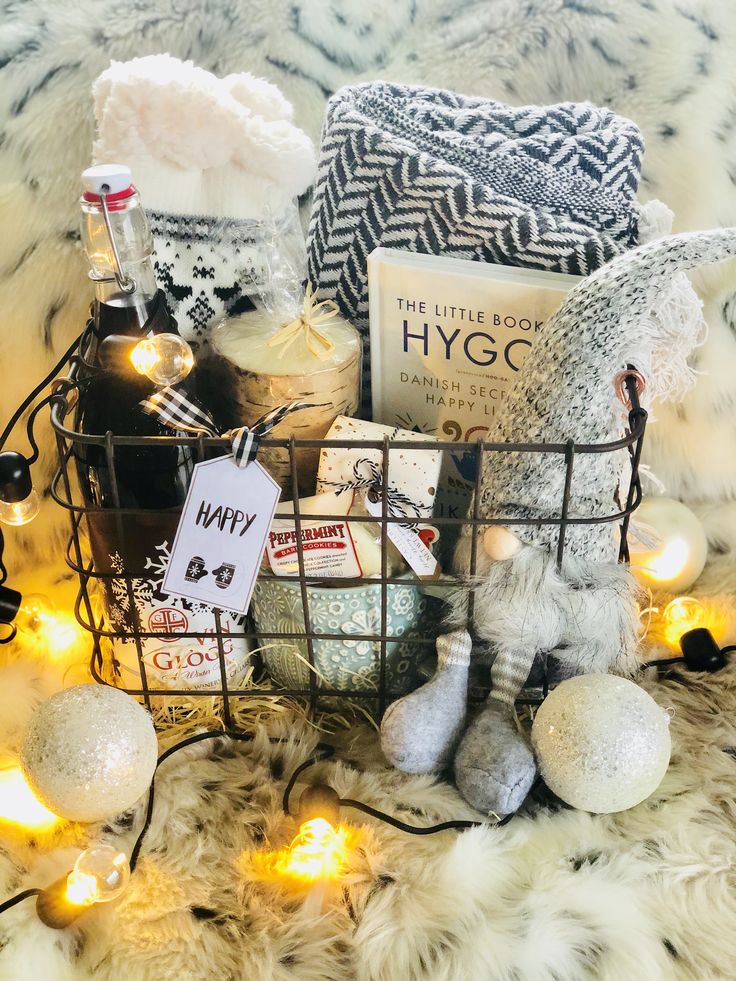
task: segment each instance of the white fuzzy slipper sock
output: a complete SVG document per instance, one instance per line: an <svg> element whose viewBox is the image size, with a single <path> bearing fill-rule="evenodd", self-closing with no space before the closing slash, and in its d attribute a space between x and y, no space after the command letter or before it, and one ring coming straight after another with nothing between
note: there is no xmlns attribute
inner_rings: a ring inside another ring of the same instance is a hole
<svg viewBox="0 0 736 981"><path fill-rule="evenodd" d="M220 79L209 72L167 55L155 55L114 63L98 77L93 87L98 133L93 152L96 163L123 163L129 166L151 221L155 241L157 274L185 338L205 340L211 327L224 315L252 308L246 291L258 256L259 223L267 217L278 224L292 218L294 198L309 188L314 174L314 148L308 136L291 122L292 108L276 87L245 72Z"/></svg>

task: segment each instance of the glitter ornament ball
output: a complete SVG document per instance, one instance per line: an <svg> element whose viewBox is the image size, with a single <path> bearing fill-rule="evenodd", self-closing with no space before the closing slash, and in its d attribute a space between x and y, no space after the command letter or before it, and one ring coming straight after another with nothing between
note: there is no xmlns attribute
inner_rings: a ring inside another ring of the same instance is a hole
<svg viewBox="0 0 736 981"><path fill-rule="evenodd" d="M157 761L157 742L152 720L144 708L130 696L114 688L95 684L85 684L61 691L42 704L34 714L23 741L21 759L26 778L37 797L59 817L82 822L92 822L108 818L130 808L148 790Z"/></svg>
<svg viewBox="0 0 736 981"><path fill-rule="evenodd" d="M687 591L699 577L705 566L707 555L707 540L704 528L695 514L679 501L664 497L652 497L644 500L636 511L636 522L659 542L654 547L647 549L638 546L633 535L630 544L630 567L634 576L646 586L675 594Z"/></svg>
<svg viewBox="0 0 736 981"><path fill-rule="evenodd" d="M668 767L671 749L669 726L670 716L643 689L631 681L610 675L590 675L575 677L565 681L553 690L538 709L532 728L532 742L542 777L549 788L566 803L578 809L596 813L611 813L631 808L651 795L659 785Z"/></svg>

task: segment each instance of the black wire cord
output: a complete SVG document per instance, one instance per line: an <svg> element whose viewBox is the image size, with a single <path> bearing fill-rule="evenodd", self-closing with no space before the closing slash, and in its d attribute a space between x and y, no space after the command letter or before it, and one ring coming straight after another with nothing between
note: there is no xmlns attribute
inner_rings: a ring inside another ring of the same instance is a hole
<svg viewBox="0 0 736 981"><path fill-rule="evenodd" d="M641 670L645 670L651 668L661 668L666 669L672 666L686 663L686 658L683 656L677 656L677 657L657 659L641 663ZM729 645L720 648L721 653L725 655L736 651L736 645Z"/></svg>
<svg viewBox="0 0 736 981"><path fill-rule="evenodd" d="M197 733L173 745L158 758L149 791L144 821L131 852L129 863L132 873L138 863L143 843L152 823L155 795L155 776L162 764L178 751L205 740L227 738L243 742L252 742L255 738L252 733L229 730L218 730ZM410 825L363 802L351 799L340 799L340 805L360 811L397 829L409 834L426 836L448 830L464 830L477 827L499 827L508 823L516 814L512 813L495 823L465 820L449 821L426 827ZM301 774L311 767L334 757L336 750L331 744L319 743L315 754L295 768L287 782L282 801L283 812L288 816L292 816L289 807L291 795ZM28 898L39 895L43 890L38 888L30 888L0 904L0 914ZM276 744L288 742L285 738L272 737L269 741Z"/></svg>
<svg viewBox="0 0 736 981"><path fill-rule="evenodd" d="M677 665L685 663L685 658L680 656L678 657L656 659L642 663L641 667L641 671L652 668L661 668L665 669L671 666Z"/></svg>
<svg viewBox="0 0 736 981"><path fill-rule="evenodd" d="M461 820L449 821L426 827L411 825L400 820L363 802L347 798L339 798L340 806L348 807L362 812L408 834L421 835L429 835L448 830L464 830L477 827L500 827L506 825L515 815L515 811L496 822ZM291 775L284 792L282 806L285 814L290 815L290 798L299 776L308 768L333 756L336 750L333 746L325 744L319 753L300 764Z"/></svg>
<svg viewBox="0 0 736 981"><path fill-rule="evenodd" d="M38 888L29 888L0 904L0 914L19 904L26 899L40 894L42 890Z"/></svg>
<svg viewBox="0 0 736 981"><path fill-rule="evenodd" d="M137 865L144 840L152 821L154 802L155 775L162 764L170 757L180 750L203 741L211 739L227 737L238 741L249 742L254 739L253 734L239 731L218 730L198 733L179 742L170 747L158 758L152 781L149 790L146 812L143 825L131 852L129 863L132 873Z"/></svg>
<svg viewBox="0 0 736 981"><path fill-rule="evenodd" d="M84 331L77 337L50 371L20 404L11 417L0 436L0 452L2 451L14 428L24 413L33 403L40 393L51 383L66 364L75 360L74 352L83 342L90 329L89 323ZM40 452L34 433L34 423L40 411L46 406L63 397L61 389L57 389L40 401L32 410L27 421L26 428L27 438L32 450L31 455L25 458L27 465L31 466L38 460ZM0 587L4 584L8 577L8 571L4 561L4 535L0 527ZM15 638L17 631L14 625L8 624L10 631L0 639L0 645L8 644ZM65 389L75 387L76 383L69 381Z"/></svg>
<svg viewBox="0 0 736 981"><path fill-rule="evenodd" d="M422 836L430 835L448 830L464 830L479 827L500 827L505 825L515 816L514 812L495 822L464 820L453 820L426 827L420 827L408 824L390 815L360 801L340 798L340 805L358 810L387 824L405 833Z"/></svg>
<svg viewBox="0 0 736 981"><path fill-rule="evenodd" d="M0 436L0 451L3 448L13 429L24 413L37 397L54 379L70 359L78 347L89 328L85 328L84 332L75 338L73 342L55 365L39 384L34 388L18 407L11 417ZM28 424L29 439L32 435L32 423L39 410L56 396L51 395L32 411ZM33 451L32 457L27 460L30 465L38 459L38 448L35 441L31 439Z"/></svg>
<svg viewBox="0 0 736 981"><path fill-rule="evenodd" d="M351 799L340 799L340 805L358 810L406 833L418 835L428 835L447 830L463 830L475 827L496 827L504 825L515 815L511 813L493 825L488 822L462 820L445 822L427 827L419 827L408 824L363 802ZM282 800L282 808L285 814L291 816L290 799L299 777L309 768L334 757L336 750L331 744L319 743L315 754L296 767L287 781ZM157 761L156 770L172 755L182 749L205 740L220 738L229 738L250 743L255 738L252 734L238 731L218 730L198 733L172 746L161 755ZM155 775L150 787L144 822L131 852L130 863L131 872L136 868L145 837L150 828L153 814L155 787ZM270 741L277 744L288 740L274 737Z"/></svg>
<svg viewBox="0 0 736 981"><path fill-rule="evenodd" d="M89 324L82 333L74 340L54 366L38 385L34 388L16 409L0 435L0 451L2 451L14 428L24 413L33 403L38 396L56 377L65 365L73 359L75 350L79 348L90 329ZM31 455L25 459L29 466L38 460L40 451L33 430L36 417L43 408L62 396L58 389L46 397L34 407L29 416L26 427L28 440L32 450ZM0 586L7 580L8 572L3 560L4 546L4 536L0 527Z"/></svg>

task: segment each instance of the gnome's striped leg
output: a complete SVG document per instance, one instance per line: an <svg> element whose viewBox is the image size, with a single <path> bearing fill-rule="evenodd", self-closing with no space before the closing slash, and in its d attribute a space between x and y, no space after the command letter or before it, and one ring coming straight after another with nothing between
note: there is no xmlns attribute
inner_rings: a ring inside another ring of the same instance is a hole
<svg viewBox="0 0 736 981"><path fill-rule="evenodd" d="M436 647L438 656L436 673L429 682L391 705L385 713L381 726L381 746L388 761L398 769L408 773L425 773L437 770L449 763L465 722L469 663L472 644L468 631L460 630L438 637Z"/></svg>
<svg viewBox="0 0 736 981"><path fill-rule="evenodd" d="M530 789L536 773L536 766L532 752L516 728L514 716L514 702L529 675L535 656L535 650L499 648L491 670L492 688L484 708L471 724L464 736L455 759L454 769L457 786L465 799L480 811L501 816L514 812L522 804Z"/></svg>
<svg viewBox="0 0 736 981"><path fill-rule="evenodd" d="M534 650L517 650L504 648L499 650L494 660L491 670L491 690L488 699L494 699L512 708L531 671L536 653Z"/></svg>

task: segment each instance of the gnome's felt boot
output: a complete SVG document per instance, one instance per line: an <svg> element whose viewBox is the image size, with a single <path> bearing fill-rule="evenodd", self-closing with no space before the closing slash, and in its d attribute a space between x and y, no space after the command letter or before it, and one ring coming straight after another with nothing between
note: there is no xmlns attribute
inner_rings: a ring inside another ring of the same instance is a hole
<svg viewBox="0 0 736 981"><path fill-rule="evenodd" d="M536 765L532 751L516 727L514 713L514 702L530 672L535 657L535 650L513 651L499 648L491 670L492 689L485 706L466 731L455 758L454 769L457 788L468 803L480 811L502 817L517 810L526 798L536 774Z"/></svg>
<svg viewBox="0 0 736 981"><path fill-rule="evenodd" d="M457 788L467 802L481 812L503 817L518 810L528 794L537 772L533 753L517 729L512 708L490 696L484 708L467 730L456 755L454 769Z"/></svg>
<svg viewBox="0 0 736 981"><path fill-rule="evenodd" d="M381 727L381 744L386 760L399 770L409 773L427 773L440 770L449 763L465 724L471 639L467 631L456 631L437 638L437 669L432 679L423 686L389 706L384 716Z"/></svg>

